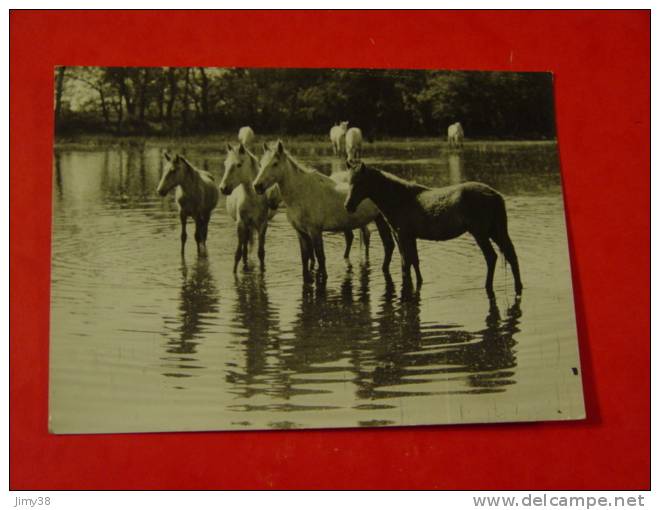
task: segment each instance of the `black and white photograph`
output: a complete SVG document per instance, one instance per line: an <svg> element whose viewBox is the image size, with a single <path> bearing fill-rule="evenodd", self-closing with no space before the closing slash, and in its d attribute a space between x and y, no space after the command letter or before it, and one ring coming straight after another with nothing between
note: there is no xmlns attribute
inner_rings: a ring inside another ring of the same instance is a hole
<svg viewBox="0 0 660 510"><path fill-rule="evenodd" d="M423 70L168 67L59 67L54 69L54 116L49 399L49 431L58 434L405 426L417 425L578 420L585 417L551 73Z"/></svg>

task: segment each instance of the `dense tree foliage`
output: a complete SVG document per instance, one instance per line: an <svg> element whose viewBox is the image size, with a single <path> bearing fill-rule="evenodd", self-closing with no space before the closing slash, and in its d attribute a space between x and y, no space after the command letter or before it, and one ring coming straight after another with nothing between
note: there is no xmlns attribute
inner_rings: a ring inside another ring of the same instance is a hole
<svg viewBox="0 0 660 510"><path fill-rule="evenodd" d="M361 128L368 138L384 136L445 136L447 125L460 120L468 137L523 138L553 138L555 133L551 74L545 73L473 72L453 71L317 69L239 69L154 67L142 68L59 67L55 71L55 116L57 133L167 134L172 135L234 131L242 125L250 125L260 134L325 134L334 123L344 119Z"/></svg>

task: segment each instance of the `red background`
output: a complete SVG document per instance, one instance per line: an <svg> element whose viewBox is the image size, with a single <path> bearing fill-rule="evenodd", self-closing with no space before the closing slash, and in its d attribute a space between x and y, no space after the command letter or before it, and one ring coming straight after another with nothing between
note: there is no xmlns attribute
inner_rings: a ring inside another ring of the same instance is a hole
<svg viewBox="0 0 660 510"><path fill-rule="evenodd" d="M646 12L270 12L15 12L10 13L10 204L11 318L10 359L10 485L12 489L263 488L641 489L650 487L650 15ZM123 65L373 67L551 71L555 73L557 124L570 240L580 346L588 419L582 422L402 428L398 429L57 436L47 434L49 275L53 110L53 65Z"/></svg>

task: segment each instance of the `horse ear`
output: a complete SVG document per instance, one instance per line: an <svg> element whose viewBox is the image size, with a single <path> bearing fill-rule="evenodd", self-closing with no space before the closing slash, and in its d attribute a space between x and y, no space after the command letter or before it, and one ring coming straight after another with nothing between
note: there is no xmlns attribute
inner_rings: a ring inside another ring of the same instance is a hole
<svg viewBox="0 0 660 510"><path fill-rule="evenodd" d="M230 144L228 143L226 143L226 149L227 153L230 153L232 150L232 148Z"/></svg>
<svg viewBox="0 0 660 510"><path fill-rule="evenodd" d="M170 154L166 151L163 152L163 157L168 161L172 161Z"/></svg>
<svg viewBox="0 0 660 510"><path fill-rule="evenodd" d="M263 150L264 152L268 152L269 148L266 142L263 142Z"/></svg>
<svg viewBox="0 0 660 510"><path fill-rule="evenodd" d="M241 142L240 146L239 144L238 153L242 155L243 154L245 153L245 148L243 144Z"/></svg>
<svg viewBox="0 0 660 510"><path fill-rule="evenodd" d="M277 145L277 152L280 154L282 154L284 150L284 148L283 144L281 140L278 140Z"/></svg>
<svg viewBox="0 0 660 510"><path fill-rule="evenodd" d="M188 170L192 168L191 167L187 160L186 161L185 157L177 153L174 160L176 162L182 162L183 164L184 170Z"/></svg>

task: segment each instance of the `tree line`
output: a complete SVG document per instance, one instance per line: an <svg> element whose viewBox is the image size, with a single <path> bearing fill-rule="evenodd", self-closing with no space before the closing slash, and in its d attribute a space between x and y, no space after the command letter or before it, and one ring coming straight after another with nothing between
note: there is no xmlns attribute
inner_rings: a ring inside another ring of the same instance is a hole
<svg viewBox="0 0 660 510"><path fill-rule="evenodd" d="M385 136L445 136L447 126L458 120L463 125L467 137L513 139L553 138L555 134L552 75L547 73L476 72L458 71L324 69L229 69L193 67L62 67L55 68L55 134L64 135L110 133L120 135L165 135L172 136L236 131L241 125L251 125L258 133L287 135L304 134L327 134L331 126L342 120L349 120L351 125L361 127L367 139Z"/></svg>

